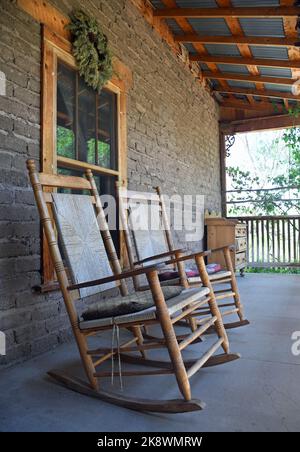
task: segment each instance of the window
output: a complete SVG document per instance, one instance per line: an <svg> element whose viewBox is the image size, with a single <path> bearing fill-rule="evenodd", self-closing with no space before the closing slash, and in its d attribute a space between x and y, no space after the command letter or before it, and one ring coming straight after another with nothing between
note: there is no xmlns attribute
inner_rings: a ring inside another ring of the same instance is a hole
<svg viewBox="0 0 300 452"><path fill-rule="evenodd" d="M112 170L118 170L117 147L117 94L106 89L99 94L88 87L76 71L60 61L58 61L57 72L57 130L56 147L58 156L73 159Z"/></svg>
<svg viewBox="0 0 300 452"><path fill-rule="evenodd" d="M99 94L87 86L83 79L79 75L74 60L71 54L71 44L55 35L45 27L44 31L43 54L43 98L42 121L42 171L49 173L82 176L87 168L92 169L99 192L104 195L115 195L115 183L118 179L124 185L126 181L127 156L126 151L126 91L121 80L112 80ZM48 248L44 239L43 244L43 285L42 290L49 290L55 283L55 274L49 254ZM120 233L116 231L112 231L113 240L118 251L122 248Z"/></svg>

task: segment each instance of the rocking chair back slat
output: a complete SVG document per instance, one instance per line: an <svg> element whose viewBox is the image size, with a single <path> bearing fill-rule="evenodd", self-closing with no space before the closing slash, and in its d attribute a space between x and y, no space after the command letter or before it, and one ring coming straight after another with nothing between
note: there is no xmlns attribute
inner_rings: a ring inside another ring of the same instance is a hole
<svg viewBox="0 0 300 452"><path fill-rule="evenodd" d="M53 192L53 209L58 230L65 257L73 280L75 284L79 284L88 281L100 279L113 275L99 228L94 209L89 196L83 195L59 194ZM109 283L104 285L88 288L80 289L80 294L82 298L116 287L116 283Z"/></svg>
<svg viewBox="0 0 300 452"><path fill-rule="evenodd" d="M142 260L150 257L164 253L168 251L168 246L162 221L161 210L159 204L151 204L133 201L131 198L128 203L128 214L129 222L136 250L138 260Z"/></svg>
<svg viewBox="0 0 300 452"><path fill-rule="evenodd" d="M50 175L51 174L39 173L39 177L41 185L45 187L60 188L62 187L70 189L87 190L91 190L91 187L89 181L83 178L72 176Z"/></svg>

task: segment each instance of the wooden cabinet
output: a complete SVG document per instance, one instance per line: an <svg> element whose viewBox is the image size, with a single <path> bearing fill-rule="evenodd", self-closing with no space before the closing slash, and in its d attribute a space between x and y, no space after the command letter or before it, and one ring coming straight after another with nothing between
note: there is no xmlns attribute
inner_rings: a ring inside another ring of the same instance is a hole
<svg viewBox="0 0 300 452"><path fill-rule="evenodd" d="M223 246L235 244L236 248L232 253L232 259L235 271L240 271L242 276L247 265L247 226L235 220L213 217L215 218L207 218L205 222L206 228L206 233L207 249L215 249ZM222 252L214 252L208 259L208 263L218 263L225 269L226 267L224 257Z"/></svg>

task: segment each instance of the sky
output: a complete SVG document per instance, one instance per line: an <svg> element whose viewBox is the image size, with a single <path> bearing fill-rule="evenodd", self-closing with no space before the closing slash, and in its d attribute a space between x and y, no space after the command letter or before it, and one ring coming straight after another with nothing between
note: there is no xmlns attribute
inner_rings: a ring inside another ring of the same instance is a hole
<svg viewBox="0 0 300 452"><path fill-rule="evenodd" d="M280 139L285 131L284 130L275 130L259 132L255 132L244 134L237 134L235 144L230 150L230 156L226 162L227 166L236 167L243 171L250 171L253 177L258 176L262 182L259 188L268 188L270 185L267 180L270 176L274 177L287 171L288 167L289 156L288 151ZM230 178L228 178L227 185L228 190L232 189Z"/></svg>

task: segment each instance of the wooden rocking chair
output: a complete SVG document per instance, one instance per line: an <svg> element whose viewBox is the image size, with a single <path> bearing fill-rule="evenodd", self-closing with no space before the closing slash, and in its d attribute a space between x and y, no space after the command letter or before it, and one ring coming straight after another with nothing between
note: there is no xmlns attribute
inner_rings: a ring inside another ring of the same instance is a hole
<svg viewBox="0 0 300 452"><path fill-rule="evenodd" d="M189 379L201 368L221 364L238 359L239 354L229 354L229 343L211 286L206 274L204 259L205 253L197 253L181 259L193 258L197 263L202 280L208 282L207 287L200 287L183 291L177 287L163 289L158 278L158 267L153 265L121 273L117 260L108 259L102 233L103 213L100 200L92 174L87 170L87 179L76 177L50 175L36 172L34 161L28 160L27 166L41 220L58 280L88 383L74 377L70 377L59 371L52 371L48 374L71 390L117 405L140 411L175 413L202 410L205 405L202 401L192 399ZM99 366L117 354L124 362L151 366L155 370L125 370L123 376L163 375L174 374L183 399L175 400L149 400L127 397L121 394L103 391L99 386L99 380L119 373L98 370ZM114 332L115 328L128 329L133 332L133 338L117 347L89 349L88 338L97 336L99 332L110 330ZM181 353L214 324L218 338L217 342L206 351L200 359L184 361ZM180 320L192 317L201 306L209 303L209 314L194 332L179 339L175 335L174 327ZM74 301L81 300L84 304L86 297L97 295L114 287L119 289L121 295L89 305L80 317ZM125 280L139 275L146 275L150 291L128 295ZM159 340L145 341L141 333L141 326L158 325L163 333L163 338ZM169 359L164 361L150 360L145 357L146 351L159 348L166 349ZM87 192L91 195L49 193L49 189L64 188ZM175 264L182 263L180 258L175 258L167 263ZM108 236L108 228L104 229L104 239L111 240ZM221 347L225 350L223 354L213 355ZM67 273L62 255L65 259L68 267Z"/></svg>
<svg viewBox="0 0 300 452"><path fill-rule="evenodd" d="M117 185L120 211L120 220L123 228L129 265L132 270L148 263L157 263L169 256L178 257L183 256L188 251L175 248L163 195L159 187L156 189L156 193L133 192ZM245 319L230 253L232 247L226 246L217 251L223 251L227 268L209 276L209 280L212 285L230 284L230 289L214 290L218 304L223 317L235 314L239 316L239 321L224 324L225 329L230 329L248 325L249 321ZM180 261L173 267L173 271L166 269L160 270L160 278L162 286L181 284L185 280L185 287L196 287L207 283L200 274L186 277L187 270ZM152 216L156 221L155 230L146 227L139 230L135 220L141 221L141 216L148 218L150 202ZM134 276L134 285L136 290L144 290L145 286L141 282L141 276ZM201 315L207 315L207 308L203 307ZM133 212L138 204L137 219ZM229 298L233 298L233 302L223 302ZM211 327L208 332L214 331Z"/></svg>

